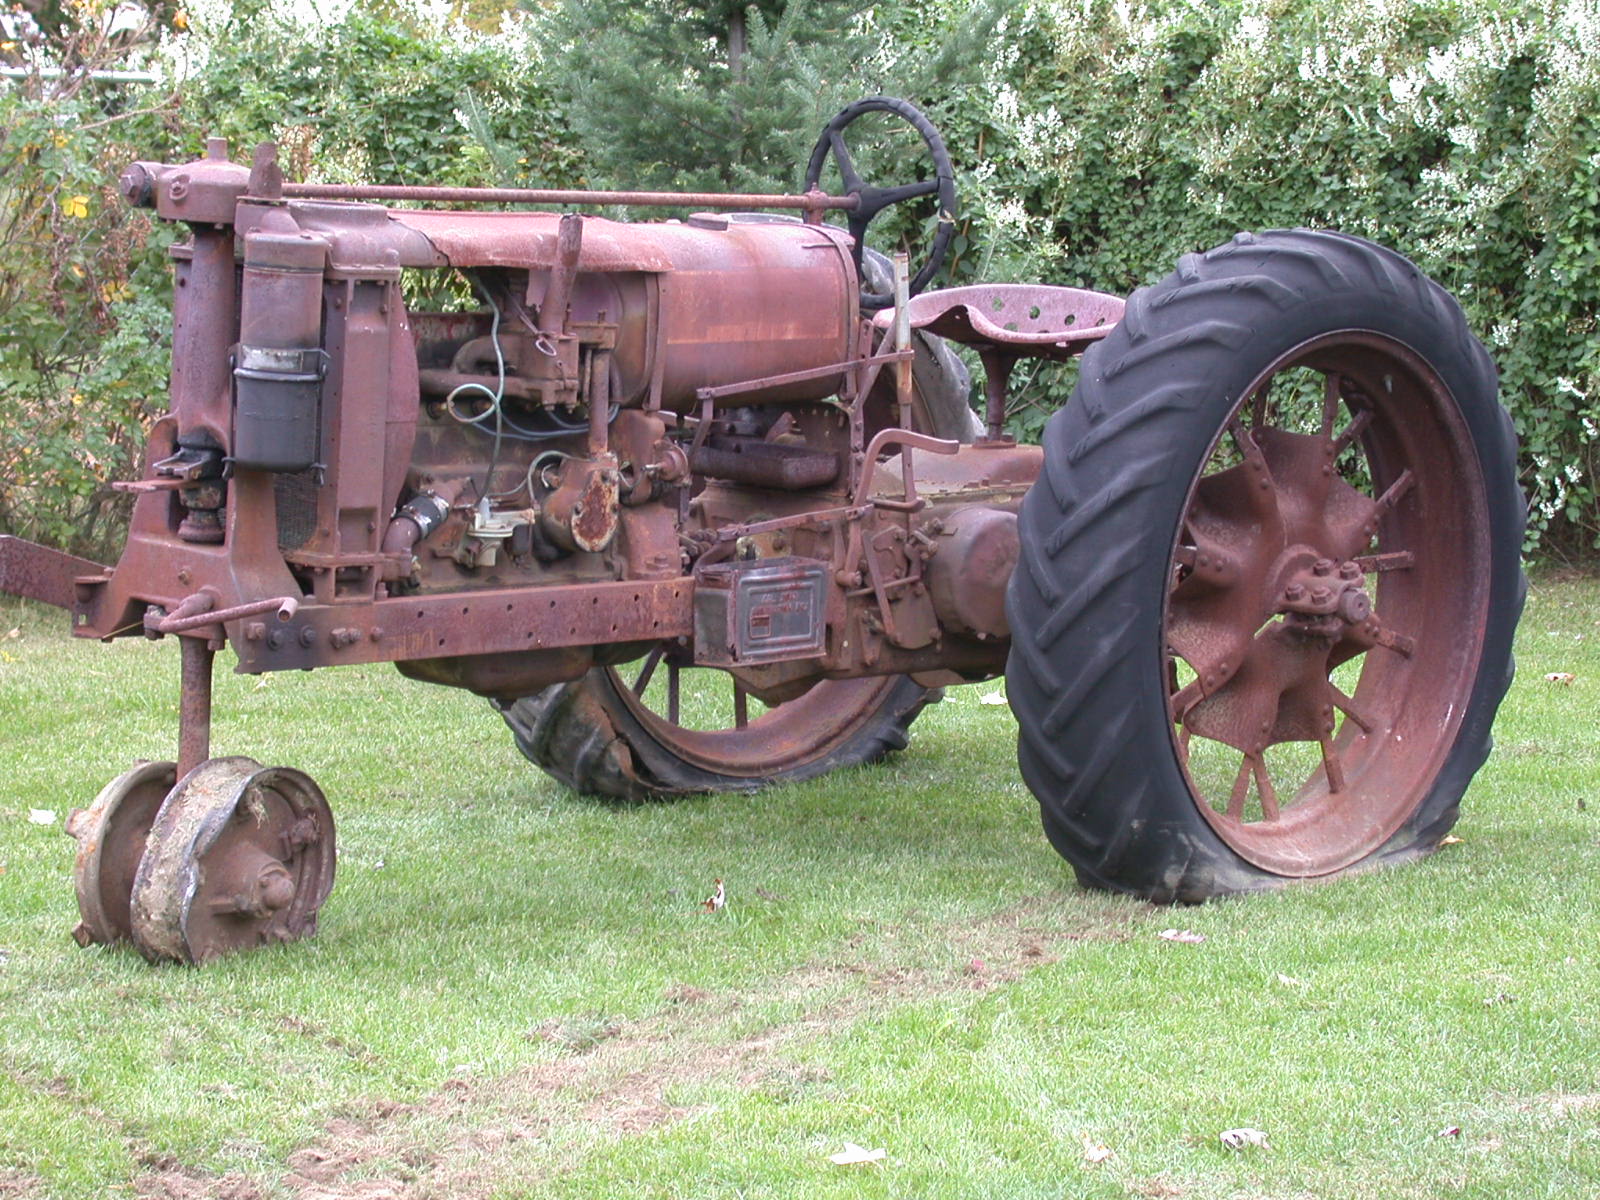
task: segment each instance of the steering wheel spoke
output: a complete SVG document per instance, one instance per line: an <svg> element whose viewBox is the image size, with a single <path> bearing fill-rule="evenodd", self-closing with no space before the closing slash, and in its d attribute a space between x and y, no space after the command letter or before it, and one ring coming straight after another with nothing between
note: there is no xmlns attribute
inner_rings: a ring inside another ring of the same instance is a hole
<svg viewBox="0 0 1600 1200"><path fill-rule="evenodd" d="M853 255L858 277L864 279L864 254L867 226L881 211L900 203L929 196L937 196L937 225L926 259L909 280L909 293L914 296L926 288L943 261L954 235L957 210L953 168L941 136L927 118L907 101L878 95L860 100L845 107L827 125L813 149L803 183L808 191L818 187L824 165L831 157L842 179L844 194L856 197L856 207L846 212L846 225L854 241ZM844 138L844 130L858 118L870 112L884 112L905 120L921 136L934 166L933 177L913 183L887 187L871 186L863 179ZM859 300L864 311L890 307L894 302L893 292L875 292L863 283Z"/></svg>
<svg viewBox="0 0 1600 1200"><path fill-rule="evenodd" d="M832 156L839 171L847 194L861 192L866 185L855 165L841 131L830 129L827 135Z"/></svg>

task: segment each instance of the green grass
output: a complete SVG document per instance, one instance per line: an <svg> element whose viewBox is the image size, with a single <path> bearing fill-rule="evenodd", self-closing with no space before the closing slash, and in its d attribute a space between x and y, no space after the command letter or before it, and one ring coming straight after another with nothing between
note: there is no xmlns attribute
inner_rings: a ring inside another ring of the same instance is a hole
<svg viewBox="0 0 1600 1200"><path fill-rule="evenodd" d="M71 642L57 613L0 605L0 1196L811 1197L1588 1197L1600 1194L1600 913L1600 586L1588 579L1537 583L1520 633L1520 675L1499 718L1497 751L1470 791L1456 846L1411 867L1192 909L1167 911L1080 890L1039 834L1035 805L1016 775L1008 710L978 703L992 685L956 690L919 720L911 749L885 766L762 794L627 808L573 798L525 763L482 701L364 668L252 679L219 672L214 749L306 769L324 785L339 820L340 878L315 939L194 970L149 967L128 947L78 950L64 815L137 757L168 757L176 725L176 645ZM847 1141L888 1150L882 1166L838 1167L827 1161ZM1216 1134L1237 1125L1266 1130L1272 1147L1229 1153ZM697 911L715 876L727 880L730 907L714 917ZM1171 925L1205 933L1201 946L1157 939ZM1115 1156L1089 1165L1085 1136ZM57 813L53 828L27 821L35 807Z"/></svg>

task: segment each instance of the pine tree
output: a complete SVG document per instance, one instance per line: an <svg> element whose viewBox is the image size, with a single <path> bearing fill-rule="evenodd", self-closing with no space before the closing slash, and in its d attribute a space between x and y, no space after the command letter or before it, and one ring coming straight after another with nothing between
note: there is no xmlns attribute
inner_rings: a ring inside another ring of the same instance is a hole
<svg viewBox="0 0 1600 1200"><path fill-rule="evenodd" d="M851 99L885 92L925 103L957 95L983 62L983 40L1017 0L959 0L915 6L873 5L854 0L715 0L687 5L655 0L562 0L543 12L547 63L567 105L567 120L583 146L593 184L606 187L764 191L797 189L812 144L826 121ZM913 138L888 156L915 155L920 145ZM922 30L914 46L899 33L906 29Z"/></svg>

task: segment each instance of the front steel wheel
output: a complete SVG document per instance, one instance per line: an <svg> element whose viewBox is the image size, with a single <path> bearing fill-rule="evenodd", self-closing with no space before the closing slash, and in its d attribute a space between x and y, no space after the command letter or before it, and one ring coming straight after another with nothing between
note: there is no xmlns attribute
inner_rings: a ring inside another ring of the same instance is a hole
<svg viewBox="0 0 1600 1200"><path fill-rule="evenodd" d="M1510 421L1495 399L1495 371L1452 300L1400 256L1355 238L1296 230L1242 237L1205 255L1186 256L1175 275L1131 298L1122 325L1086 355L1077 393L1045 431L1046 470L1022 507L1023 564L1011 581L1009 692L1020 726L1019 757L1052 841L1087 883L1164 900L1198 900L1429 851L1453 825L1464 788L1488 752L1491 719L1511 676L1511 637L1521 603L1521 510Z"/></svg>

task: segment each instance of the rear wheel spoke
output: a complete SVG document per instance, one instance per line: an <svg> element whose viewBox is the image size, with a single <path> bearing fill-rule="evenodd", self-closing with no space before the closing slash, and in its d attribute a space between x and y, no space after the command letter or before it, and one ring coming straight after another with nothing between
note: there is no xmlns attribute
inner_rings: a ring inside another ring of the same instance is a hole
<svg viewBox="0 0 1600 1200"><path fill-rule="evenodd" d="M633 685L631 690L636 697L642 697L653 675L663 656L665 649L664 645L659 644L649 652Z"/></svg>
<svg viewBox="0 0 1600 1200"><path fill-rule="evenodd" d="M1330 792L1335 793L1342 792L1345 787L1343 769L1337 755L1336 749L1331 738L1325 736L1320 742L1324 769Z"/></svg>
<svg viewBox="0 0 1600 1200"><path fill-rule="evenodd" d="M1264 821L1275 821L1279 819L1280 813L1278 801L1263 754L1253 756L1254 774Z"/></svg>
<svg viewBox="0 0 1600 1200"><path fill-rule="evenodd" d="M1325 378L1322 415L1320 435L1325 440L1332 439L1334 427L1342 400L1342 381L1337 373L1329 372Z"/></svg>
<svg viewBox="0 0 1600 1200"><path fill-rule="evenodd" d="M1331 682L1329 688L1332 703L1364 732L1370 734L1376 726L1376 718L1365 711L1361 705Z"/></svg>
<svg viewBox="0 0 1600 1200"><path fill-rule="evenodd" d="M1333 444L1336 457L1351 445L1365 430L1372 420L1373 415L1370 410L1361 410L1354 414L1351 421L1340 434L1335 437Z"/></svg>
<svg viewBox="0 0 1600 1200"><path fill-rule="evenodd" d="M1243 758L1234 780L1226 813L1227 818L1237 822L1242 821L1246 802L1254 769L1254 757L1247 754Z"/></svg>

